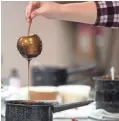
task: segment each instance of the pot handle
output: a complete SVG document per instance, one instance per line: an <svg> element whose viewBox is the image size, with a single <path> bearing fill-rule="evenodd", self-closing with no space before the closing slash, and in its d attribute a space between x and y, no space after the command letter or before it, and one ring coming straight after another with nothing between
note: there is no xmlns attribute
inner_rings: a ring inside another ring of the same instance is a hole
<svg viewBox="0 0 119 121"><path fill-rule="evenodd" d="M97 68L96 66L92 66L88 67L84 67L86 68L82 67L78 67L74 69L67 70L67 72L69 76L75 74L79 73L80 74L85 76L89 76L87 77L92 76L90 77L95 76L101 76L105 74L105 72L106 74L105 69L101 68Z"/></svg>
<svg viewBox="0 0 119 121"><path fill-rule="evenodd" d="M68 69L67 71L68 75L70 75L78 73L86 73L92 71L96 68L96 65L90 65L92 66L84 67L79 67L72 69Z"/></svg>
<svg viewBox="0 0 119 121"><path fill-rule="evenodd" d="M87 100L89 101L85 101L73 103L69 104L59 105L55 105L53 106L53 110L54 114L56 112L58 112L70 109L78 107L85 106L93 102L93 100Z"/></svg>

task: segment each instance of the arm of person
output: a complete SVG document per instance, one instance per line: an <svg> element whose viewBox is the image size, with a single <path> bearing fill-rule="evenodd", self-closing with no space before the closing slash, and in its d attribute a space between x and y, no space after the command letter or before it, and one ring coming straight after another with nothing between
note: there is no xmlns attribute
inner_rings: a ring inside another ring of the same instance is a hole
<svg viewBox="0 0 119 121"><path fill-rule="evenodd" d="M73 3L65 4L61 4L60 10L59 17L62 17L58 19L68 20L67 21L79 22L83 23L94 24L96 20L97 14L97 10L95 2L84 2L80 3Z"/></svg>
<svg viewBox="0 0 119 121"><path fill-rule="evenodd" d="M98 26L102 26L115 28L119 28L119 1L93 1L91 2L74 3L65 4L61 4L60 11L61 12L57 13L56 17L57 19L71 21L85 23L94 25Z"/></svg>

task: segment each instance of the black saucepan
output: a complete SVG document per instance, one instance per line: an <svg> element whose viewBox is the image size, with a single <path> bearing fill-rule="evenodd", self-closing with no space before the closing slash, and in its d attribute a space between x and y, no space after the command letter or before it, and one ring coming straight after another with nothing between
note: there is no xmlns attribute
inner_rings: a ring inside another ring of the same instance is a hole
<svg viewBox="0 0 119 121"><path fill-rule="evenodd" d="M75 103L62 105L56 104L49 102L44 102L34 101L30 102L26 101L7 101L6 104L6 112L5 117L6 121L52 121L53 119L53 113L62 111L67 110L69 109L78 107L87 105L91 103L92 102L94 101L91 100L89 101L79 102Z"/></svg>
<svg viewBox="0 0 119 121"><path fill-rule="evenodd" d="M33 86L40 85L53 86L57 86L67 84L68 78L70 76L74 74L79 74L84 75L84 77L88 76L89 77L102 75L104 74L104 70L98 70L95 65L91 65L88 67L80 67L72 69L69 69L57 67L42 67L44 68L38 67L32 67L31 72L32 84Z"/></svg>

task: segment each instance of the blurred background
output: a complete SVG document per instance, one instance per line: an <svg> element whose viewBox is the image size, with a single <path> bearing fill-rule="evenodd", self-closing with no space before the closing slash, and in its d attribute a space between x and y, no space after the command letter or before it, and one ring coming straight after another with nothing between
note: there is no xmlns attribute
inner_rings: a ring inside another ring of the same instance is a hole
<svg viewBox="0 0 119 121"><path fill-rule="evenodd" d="M89 25L78 23L54 20L49 19L39 16L33 20L31 28L31 34L35 33L39 35L42 40L43 44L43 50L40 56L35 59L31 60L31 66L30 70L31 76L30 84L35 86L49 84L44 84L39 81L43 75L41 72L44 67L60 67L68 69L74 69L78 67L84 68L83 67L87 68L95 65L96 71L92 71L85 76L85 74L79 72L79 73L71 75L67 80L67 83L63 84L80 84L89 85L93 87L93 82L91 78L88 78L93 75L98 76L100 72L101 74L108 73L109 69L112 65L115 67L117 74L119 70L119 55L118 57L119 49L118 47L119 43L119 30L115 30L107 28L101 27L96 27ZM25 9L27 2L22 1L20 2L12 1L14 2L8 1L1 1L1 26L2 54L1 52L2 58L2 83L9 84L9 79L14 75L19 77L20 81L20 86L27 86L28 82L27 81L28 72L27 67L27 62L19 53L16 46L19 37L27 34L28 25L25 16ZM50 84L55 86L59 84Z"/></svg>

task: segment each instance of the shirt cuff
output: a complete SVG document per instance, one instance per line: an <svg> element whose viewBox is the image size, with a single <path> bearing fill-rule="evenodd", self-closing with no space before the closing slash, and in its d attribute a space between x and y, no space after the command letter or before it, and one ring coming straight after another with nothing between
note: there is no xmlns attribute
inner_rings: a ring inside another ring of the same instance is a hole
<svg viewBox="0 0 119 121"><path fill-rule="evenodd" d="M100 25L100 19L101 13L101 9L98 1L95 1L96 6L97 10L97 14L96 21L94 25Z"/></svg>

